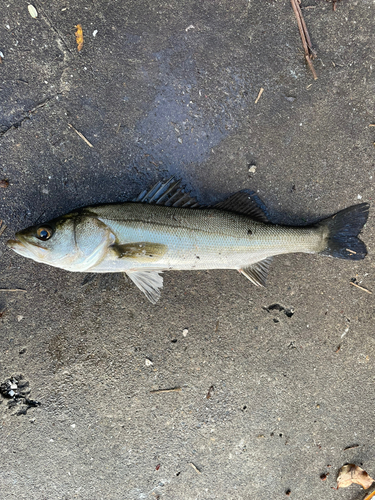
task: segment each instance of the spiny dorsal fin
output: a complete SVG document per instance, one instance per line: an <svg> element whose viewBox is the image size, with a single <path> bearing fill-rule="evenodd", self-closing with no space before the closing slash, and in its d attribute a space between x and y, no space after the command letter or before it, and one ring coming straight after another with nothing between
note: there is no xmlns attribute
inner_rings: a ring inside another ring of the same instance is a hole
<svg viewBox="0 0 375 500"><path fill-rule="evenodd" d="M269 221L265 213L264 209L259 206L263 202L254 194L247 190L243 190L234 194L225 200L215 205L213 207L221 210L225 210L241 214L247 215L256 221L265 223Z"/></svg>
<svg viewBox="0 0 375 500"><path fill-rule="evenodd" d="M140 271L125 271L128 276L134 283L146 296L151 303L155 304L160 298L161 294L161 290L159 290L163 288L163 277L157 274L162 271L146 271L144 270Z"/></svg>
<svg viewBox="0 0 375 500"><path fill-rule="evenodd" d="M242 274L250 280L254 285L259 286L265 286L270 265L272 261L272 257L268 257L270 258L265 259L245 268L239 270Z"/></svg>
<svg viewBox="0 0 375 500"><path fill-rule="evenodd" d="M176 180L172 177L164 183L163 182L159 182L152 187L149 191L144 191L133 201L137 202L162 205L185 208L197 208L200 206L195 199L188 194L183 192L179 187L182 180Z"/></svg>

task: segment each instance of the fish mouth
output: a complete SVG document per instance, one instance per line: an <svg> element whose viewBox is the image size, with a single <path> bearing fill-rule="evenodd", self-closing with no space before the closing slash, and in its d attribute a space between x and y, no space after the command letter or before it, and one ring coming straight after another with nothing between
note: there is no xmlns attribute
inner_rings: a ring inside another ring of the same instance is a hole
<svg viewBox="0 0 375 500"><path fill-rule="evenodd" d="M16 239L11 239L7 241L6 245L10 248L14 250L16 250L20 248L25 248L26 246L20 239L14 238ZM27 242L27 246L28 245L34 246L38 248L45 249L40 245L36 244L38 243L31 242Z"/></svg>
<svg viewBox="0 0 375 500"><path fill-rule="evenodd" d="M20 245L23 246L22 242L20 240L16 239L11 239L7 241L6 244L8 247L14 250L15 249Z"/></svg>

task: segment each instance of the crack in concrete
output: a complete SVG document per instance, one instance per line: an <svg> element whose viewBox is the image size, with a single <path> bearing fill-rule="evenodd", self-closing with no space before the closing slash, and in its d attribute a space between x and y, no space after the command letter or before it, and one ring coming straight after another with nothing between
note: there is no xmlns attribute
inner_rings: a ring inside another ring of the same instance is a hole
<svg viewBox="0 0 375 500"><path fill-rule="evenodd" d="M29 120L32 114L36 112L39 108L43 107L49 102L57 97L57 96L62 95L62 91L52 96L47 98L42 101L35 106L30 110L21 118L4 129L5 130L0 131L0 137L4 136L7 133L12 129L16 129L20 127L24 121Z"/></svg>
<svg viewBox="0 0 375 500"><path fill-rule="evenodd" d="M34 2L38 9L43 15L43 18L46 23L49 27L57 35L58 39L58 43L59 49L63 52L64 56L69 58L72 53L72 52L68 45L64 40L63 37L48 16L46 12L39 2L40 1L34 0ZM66 50L65 50L60 46L62 45L64 46ZM70 54L66 54L67 51Z"/></svg>

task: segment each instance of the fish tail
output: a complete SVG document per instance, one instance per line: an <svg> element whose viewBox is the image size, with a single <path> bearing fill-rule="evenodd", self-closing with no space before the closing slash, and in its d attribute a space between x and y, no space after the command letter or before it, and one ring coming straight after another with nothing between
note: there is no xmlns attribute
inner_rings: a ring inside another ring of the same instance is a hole
<svg viewBox="0 0 375 500"><path fill-rule="evenodd" d="M356 260L364 259L367 254L366 245L357 237L367 220L369 211L369 203L363 203L352 206L338 212L332 216L319 222L317 225L325 229L327 245L321 254L343 259Z"/></svg>

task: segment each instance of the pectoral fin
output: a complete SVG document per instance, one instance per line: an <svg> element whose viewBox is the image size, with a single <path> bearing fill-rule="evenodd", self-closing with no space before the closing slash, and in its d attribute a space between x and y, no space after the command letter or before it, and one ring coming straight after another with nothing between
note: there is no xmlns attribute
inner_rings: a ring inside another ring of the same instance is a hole
<svg viewBox="0 0 375 500"><path fill-rule="evenodd" d="M162 244L145 242L135 242L137 243L132 243L120 245L116 244L112 245L113 250L116 252L119 258L123 258L134 259L140 262L154 262L159 260L166 252L168 247Z"/></svg>
<svg viewBox="0 0 375 500"><path fill-rule="evenodd" d="M266 259L239 270L240 274L241 273L252 282L255 286L265 286L268 273L270 265L272 261L272 256Z"/></svg>
<svg viewBox="0 0 375 500"><path fill-rule="evenodd" d="M139 289L144 293L151 303L155 304L160 298L161 294L161 290L163 286L163 277L159 275L157 271L127 271L126 273Z"/></svg>

